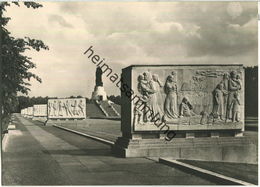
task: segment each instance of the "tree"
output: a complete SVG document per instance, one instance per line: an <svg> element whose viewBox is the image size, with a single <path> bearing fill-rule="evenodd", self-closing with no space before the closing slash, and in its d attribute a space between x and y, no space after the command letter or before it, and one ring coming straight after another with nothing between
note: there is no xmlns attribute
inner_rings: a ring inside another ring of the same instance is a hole
<svg viewBox="0 0 260 187"><path fill-rule="evenodd" d="M29 71L29 70L36 67L35 63L32 62L30 57L26 56L24 52L32 49L38 51L42 49L46 50L50 49L41 40L33 39L28 37L20 38L14 38L11 34L6 28L7 24L12 19L9 17L5 17L3 12L6 12L6 7L10 6L13 4L17 6L24 4L27 8L31 8L36 9L42 7L42 5L38 3L32 2L25 2L21 3L17 2L0 2L0 23L1 27L0 32L0 50L1 65L0 69L1 85L0 84L1 96L2 110L1 114L8 115L12 110L15 105L16 107L18 103L17 94L19 92L28 95L30 83L29 82L32 78L38 80L36 81L41 82L41 78Z"/></svg>
<svg viewBox="0 0 260 187"><path fill-rule="evenodd" d="M21 110L22 109L32 106L36 104L47 104L48 100L48 97L40 97L42 96L36 97L31 97L31 98L27 96L28 97L22 96L18 96L18 103L19 103L18 105L14 111L15 112L20 112Z"/></svg>
<svg viewBox="0 0 260 187"><path fill-rule="evenodd" d="M245 70L245 115L248 116L258 116L258 66L253 66L255 67L246 67Z"/></svg>

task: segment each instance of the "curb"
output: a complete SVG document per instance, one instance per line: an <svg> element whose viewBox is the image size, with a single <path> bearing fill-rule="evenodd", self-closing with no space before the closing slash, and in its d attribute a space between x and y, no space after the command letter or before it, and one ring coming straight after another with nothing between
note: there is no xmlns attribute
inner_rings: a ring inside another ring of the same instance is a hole
<svg viewBox="0 0 260 187"><path fill-rule="evenodd" d="M105 144L112 145L116 144L112 141L101 138L94 136L84 133L74 130L64 127L60 126L54 124L53 126L57 128L65 130L79 135L95 140Z"/></svg>
<svg viewBox="0 0 260 187"><path fill-rule="evenodd" d="M240 180L230 177L225 176L221 174L204 169L188 164L181 162L176 160L163 158L159 158L159 163L165 164L166 165L175 167L196 173L196 174L200 174L200 176L202 175L208 178L214 179L218 181L220 181L224 183L235 185L255 186L257 185L253 184Z"/></svg>
<svg viewBox="0 0 260 187"><path fill-rule="evenodd" d="M9 135L10 134L6 133L5 134L2 140L2 151L5 152L6 146L8 141Z"/></svg>

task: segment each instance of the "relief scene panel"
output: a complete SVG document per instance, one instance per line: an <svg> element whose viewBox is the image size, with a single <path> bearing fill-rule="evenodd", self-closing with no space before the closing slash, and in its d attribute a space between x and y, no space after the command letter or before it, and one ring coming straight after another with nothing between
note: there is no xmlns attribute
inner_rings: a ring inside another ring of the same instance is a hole
<svg viewBox="0 0 260 187"><path fill-rule="evenodd" d="M57 119L76 118L86 118L86 102L85 98L79 98L75 99L49 99L48 102L48 118L51 119Z"/></svg>
<svg viewBox="0 0 260 187"><path fill-rule="evenodd" d="M176 125L192 125L243 124L244 116L244 74L243 67L238 65L224 66L213 66L179 66L159 67L135 67L132 71L132 91L140 98L137 103L135 99L132 102L132 122L136 130L140 127L150 124L159 119L167 124Z"/></svg>
<svg viewBox="0 0 260 187"><path fill-rule="evenodd" d="M45 116L43 117L47 116L47 105L41 104L43 105L35 105L33 106L34 114L33 115L37 117L38 116Z"/></svg>

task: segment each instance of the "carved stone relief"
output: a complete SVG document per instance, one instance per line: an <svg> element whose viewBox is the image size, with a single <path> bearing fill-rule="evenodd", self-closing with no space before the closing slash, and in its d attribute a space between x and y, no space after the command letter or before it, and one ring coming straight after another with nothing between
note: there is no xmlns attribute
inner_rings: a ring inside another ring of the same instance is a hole
<svg viewBox="0 0 260 187"><path fill-rule="evenodd" d="M28 107L27 111L29 116L33 116L33 107Z"/></svg>
<svg viewBox="0 0 260 187"><path fill-rule="evenodd" d="M34 113L33 111L34 114L33 115L37 117L38 116L43 116L43 117L47 116L47 105L34 105L33 107Z"/></svg>
<svg viewBox="0 0 260 187"><path fill-rule="evenodd" d="M184 81L178 80L177 71L172 71L164 76L160 76L156 73L149 71L144 71L138 74L137 79L136 77L138 94L140 99L134 106L133 111L134 113L133 117L134 124L140 124L145 125L146 123L153 122L155 116L163 121L167 123L172 123L182 125L186 125L199 124L203 125L208 124L214 124L226 122L231 122L235 123L240 121L240 107L241 103L240 98L240 93L243 86L239 71L197 70L191 75L188 81L186 77ZM215 84L209 85L208 80ZM216 80L220 80L220 82L214 81Z"/></svg>
<svg viewBox="0 0 260 187"><path fill-rule="evenodd" d="M85 118L86 116L86 102L84 98L78 98L76 99L52 99L48 100L48 117L51 118Z"/></svg>

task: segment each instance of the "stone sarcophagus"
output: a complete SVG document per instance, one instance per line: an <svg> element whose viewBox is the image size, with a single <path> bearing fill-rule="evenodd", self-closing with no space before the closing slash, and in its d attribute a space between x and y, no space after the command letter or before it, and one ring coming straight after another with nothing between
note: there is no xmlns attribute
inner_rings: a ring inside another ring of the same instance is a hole
<svg viewBox="0 0 260 187"><path fill-rule="evenodd" d="M185 145L192 140L191 150L193 150L194 141L200 140L211 146L211 141L216 142L215 137L219 140L223 140L227 138L235 139L243 136L244 126L244 69L242 65L133 65L122 70L121 91L122 102L121 113L121 123L122 137L119 137L113 149L116 152L124 156L173 156L171 151L179 149L181 144ZM175 153L184 159L187 156L181 156L180 149ZM166 148L164 149L157 148L161 146ZM215 160L221 160L220 157Z"/></svg>
<svg viewBox="0 0 260 187"><path fill-rule="evenodd" d="M86 99L84 98L77 98L73 99L49 99L48 102L48 119L85 119L86 117Z"/></svg>

